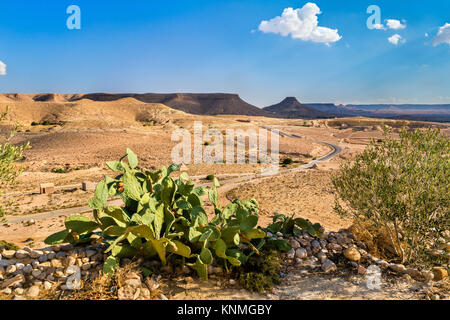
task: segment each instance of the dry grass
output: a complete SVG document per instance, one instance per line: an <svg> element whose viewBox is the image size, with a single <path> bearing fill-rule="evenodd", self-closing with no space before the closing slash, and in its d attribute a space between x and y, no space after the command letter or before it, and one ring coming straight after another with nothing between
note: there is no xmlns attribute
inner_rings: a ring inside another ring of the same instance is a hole
<svg viewBox="0 0 450 320"><path fill-rule="evenodd" d="M353 235L356 241L362 242L367 246L369 253L375 256L383 259L390 260L398 258L398 256L392 243L389 238L387 231L382 227L375 227L368 222L362 221L356 221L349 229Z"/></svg>

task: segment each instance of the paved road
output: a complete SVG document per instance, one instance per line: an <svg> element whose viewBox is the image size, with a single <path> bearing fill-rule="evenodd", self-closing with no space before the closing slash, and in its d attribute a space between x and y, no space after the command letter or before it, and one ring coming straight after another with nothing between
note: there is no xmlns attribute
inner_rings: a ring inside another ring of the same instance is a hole
<svg viewBox="0 0 450 320"><path fill-rule="evenodd" d="M283 175L297 171L307 170L313 168L317 163L329 161L341 152L343 150L338 146L328 142L312 140L314 142L326 145L332 148L332 152L324 156L319 159L313 160L306 164L290 169L278 171L272 174L266 173L262 173L251 175L247 175L240 177L220 181L221 185L233 184L251 181L271 176L276 176ZM81 207L69 208L55 210L53 211L27 215L19 217L6 218L8 223L20 223L31 219L38 220L48 219L53 217L74 215L89 212L92 210L89 206L85 206ZM294 138L302 138L299 136L287 133L265 126L261 126L265 129L277 132L282 136ZM107 205L115 206L119 206L123 204L121 199L109 201ZM212 186L211 182L208 183L198 184L205 187Z"/></svg>

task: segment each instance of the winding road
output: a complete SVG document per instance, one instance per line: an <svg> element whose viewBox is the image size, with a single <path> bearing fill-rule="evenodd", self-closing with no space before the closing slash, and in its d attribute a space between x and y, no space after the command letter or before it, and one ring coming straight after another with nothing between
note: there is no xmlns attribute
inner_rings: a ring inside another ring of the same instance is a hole
<svg viewBox="0 0 450 320"><path fill-rule="evenodd" d="M317 164L321 162L325 162L330 160L340 153L342 151L341 147L331 143L317 140L309 140L312 142L319 143L330 147L333 151L319 159L313 160L303 165L297 166L297 167L285 170L278 170L273 173L246 174L245 176L220 181L221 186L232 184L237 184L256 180L274 176L278 176L288 174L297 171L307 170L312 168ZM21 223L32 219L35 220L42 220L54 217L67 216L89 212L92 210L89 206L84 206L80 207L75 207L55 210L53 211L27 215L19 217L15 217L7 218L7 223ZM302 137L299 136L283 132L277 129L273 129L266 126L260 126L265 129L276 132L281 136L299 139ZM113 206L119 206L123 204L121 199L108 201L108 205ZM200 184L198 185L205 187L212 186L212 182Z"/></svg>

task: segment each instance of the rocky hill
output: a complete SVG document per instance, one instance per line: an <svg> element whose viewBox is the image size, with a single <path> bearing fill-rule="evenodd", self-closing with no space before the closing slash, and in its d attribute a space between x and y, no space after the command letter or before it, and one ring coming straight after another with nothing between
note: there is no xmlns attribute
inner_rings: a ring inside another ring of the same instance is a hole
<svg viewBox="0 0 450 320"><path fill-rule="evenodd" d="M264 108L263 110L271 113L280 117L287 118L300 118L307 119L328 118L332 116L328 113L320 111L311 107L302 104L294 97L287 97L281 102L277 104Z"/></svg>
<svg viewBox="0 0 450 320"><path fill-rule="evenodd" d="M126 98L133 98L140 102L149 103L156 103L163 104L171 108L193 114L206 115L213 115L226 114L256 116L271 116L271 114L259 108L244 101L236 94L212 93L201 94L191 93L153 94L155 93L136 94L130 93L120 94L100 93L78 94L56 94L52 93L40 94L22 94L11 93L0 95L0 102L17 101L55 102L59 103L74 102L87 99L96 102L117 101Z"/></svg>

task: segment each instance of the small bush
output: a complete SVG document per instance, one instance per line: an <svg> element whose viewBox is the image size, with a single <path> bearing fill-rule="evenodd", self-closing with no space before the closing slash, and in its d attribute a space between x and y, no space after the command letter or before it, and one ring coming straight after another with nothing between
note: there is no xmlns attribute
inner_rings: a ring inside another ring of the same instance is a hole
<svg viewBox="0 0 450 320"><path fill-rule="evenodd" d="M247 262L243 267L239 276L239 282L247 291L262 293L273 288L273 286L279 284L279 280L281 269L281 263L278 251L274 250L264 250L259 255L255 255L249 258Z"/></svg>
<svg viewBox="0 0 450 320"><path fill-rule="evenodd" d="M392 138L387 128L382 144L372 142L363 153L358 155L354 162L349 162L342 165L340 173L333 177L332 181L336 191L336 202L335 209L339 214L368 222L375 228L385 230L399 260L403 263L407 262L415 264L439 264L445 261L445 251L440 254L432 254L446 239L445 234L449 231L450 177L450 139L435 129L418 130L409 132L403 128L398 139Z"/></svg>
<svg viewBox="0 0 450 320"><path fill-rule="evenodd" d="M282 162L282 165L289 165L293 163L293 159L291 158L284 158Z"/></svg>
<svg viewBox="0 0 450 320"><path fill-rule="evenodd" d="M215 177L215 175L214 174L210 174L206 176L206 180L211 181L213 181Z"/></svg>

